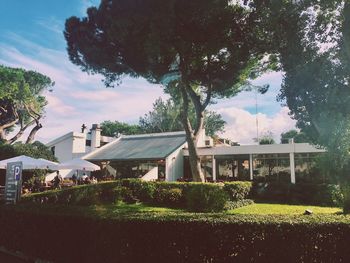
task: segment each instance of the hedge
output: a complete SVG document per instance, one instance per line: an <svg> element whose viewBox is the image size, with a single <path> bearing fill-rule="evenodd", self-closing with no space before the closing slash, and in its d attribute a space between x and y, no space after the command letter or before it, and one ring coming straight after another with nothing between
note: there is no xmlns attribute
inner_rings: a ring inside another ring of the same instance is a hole
<svg viewBox="0 0 350 263"><path fill-rule="evenodd" d="M248 198L251 192L252 187L252 183L250 182L226 182L224 185L224 189L229 195L231 201L238 201L243 200Z"/></svg>
<svg viewBox="0 0 350 263"><path fill-rule="evenodd" d="M300 183L293 184L289 183L272 182L268 183L262 182L254 182L252 192L253 199L256 199L260 201L279 202L283 203L300 204L318 205L325 206L336 206L338 207L343 205L343 195L339 186L331 184L322 184Z"/></svg>
<svg viewBox="0 0 350 263"><path fill-rule="evenodd" d="M9 208L0 210L0 225L2 226L0 238L0 245L15 251L20 251L33 258L40 258L57 262L163 262L166 258L166 262L350 262L350 256L348 245L350 241L350 231L349 218L342 216L301 216L297 217L293 216L231 216L215 215L211 217L200 214L177 218L159 218L148 215L142 215L138 218L123 218L111 220L72 216L66 216L57 214L45 215L43 211L39 214L28 211L16 211Z"/></svg>
<svg viewBox="0 0 350 263"><path fill-rule="evenodd" d="M24 198L24 201L31 201L43 203L73 204L84 205L89 205L103 203L112 203L121 200L129 203L133 203L139 201L153 205L187 209L191 211L202 212L222 211L225 207L226 201L239 201L247 198L253 185L249 182L236 182L224 184L171 182L148 182L135 179L124 179L121 180L96 184L79 186L57 191L58 190L35 194Z"/></svg>

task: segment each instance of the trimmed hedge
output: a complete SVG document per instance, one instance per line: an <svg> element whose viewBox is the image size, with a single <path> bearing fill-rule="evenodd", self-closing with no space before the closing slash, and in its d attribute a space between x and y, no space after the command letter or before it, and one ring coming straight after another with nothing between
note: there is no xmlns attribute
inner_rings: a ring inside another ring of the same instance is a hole
<svg viewBox="0 0 350 263"><path fill-rule="evenodd" d="M78 186L58 191L57 190L34 194L28 197L24 197L24 201L32 201L42 203L73 204L82 205L90 205L102 203L113 203L121 200L131 204L139 201L153 205L187 209L191 211L202 212L223 211L226 201L239 201L247 198L250 192L252 184L249 182L231 182L226 184L198 183L172 182L148 182L135 179L124 179L121 180L96 184Z"/></svg>
<svg viewBox="0 0 350 263"><path fill-rule="evenodd" d="M254 204L254 201L250 199L245 199L241 200L235 201L230 201L226 202L224 209L226 210L230 210L238 208L245 206Z"/></svg>
<svg viewBox="0 0 350 263"><path fill-rule="evenodd" d="M187 207L189 211L198 212L216 212L223 211L225 207L226 202L229 201L229 196L227 192L223 191L223 185L215 184L190 183L186 195L187 203Z"/></svg>
<svg viewBox="0 0 350 263"><path fill-rule="evenodd" d="M45 207L42 207L40 214L36 211L16 211L10 208L0 208L0 225L5 226L1 230L0 245L14 251L20 251L33 258L40 258L57 262L163 262L166 258L166 262L350 262L350 255L348 245L350 241L350 223L349 217L341 216L286 216L282 217L274 216L233 216L197 214L175 218L161 218L145 214L135 218L123 218L110 220L53 214L44 214Z"/></svg>
<svg viewBox="0 0 350 263"><path fill-rule="evenodd" d="M232 201L236 201L243 200L248 198L252 188L252 183L250 182L228 182L224 184L224 190L229 194L231 202Z"/></svg>
<svg viewBox="0 0 350 263"><path fill-rule="evenodd" d="M338 185L326 184L297 183L296 184L286 183L272 182L268 183L260 182L255 182L253 186L252 194L253 198L262 201L276 202L296 204L300 203L305 204L327 206L335 206L339 207L343 205L343 195L339 186Z"/></svg>

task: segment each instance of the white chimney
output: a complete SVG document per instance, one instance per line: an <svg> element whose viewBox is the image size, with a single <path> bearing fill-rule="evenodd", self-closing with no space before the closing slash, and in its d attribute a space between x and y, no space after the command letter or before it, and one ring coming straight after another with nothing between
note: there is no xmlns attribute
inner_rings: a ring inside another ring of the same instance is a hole
<svg viewBox="0 0 350 263"><path fill-rule="evenodd" d="M91 147L93 151L95 148L99 148L101 143L101 129L99 125L100 124L94 124L92 125L91 134Z"/></svg>

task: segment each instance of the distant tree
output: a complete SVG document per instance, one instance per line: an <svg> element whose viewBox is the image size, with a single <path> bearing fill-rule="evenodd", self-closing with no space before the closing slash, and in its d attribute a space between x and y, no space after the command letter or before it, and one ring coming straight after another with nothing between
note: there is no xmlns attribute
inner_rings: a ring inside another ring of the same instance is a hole
<svg viewBox="0 0 350 263"><path fill-rule="evenodd" d="M201 170L200 159L195 145L204 123L204 112L213 97L231 97L241 90L241 85L246 82L248 78L256 77L266 67L261 63L264 57L266 63L265 45L261 42L264 38L269 36L261 25L256 9L247 7L239 1L217 0L169 0L165 1L153 0L144 1L132 0L103 0L98 8L89 8L85 18L70 17L66 22L64 35L67 41L69 58L75 64L90 73L99 73L104 75L106 85L120 81L123 76L128 75L132 77L143 77L152 83L160 83L167 87L175 88L182 98L182 121L186 134L189 151L189 160L194 181L205 181L204 175ZM189 117L189 102L193 103L196 115L195 124L191 124Z"/></svg>
<svg viewBox="0 0 350 263"><path fill-rule="evenodd" d="M108 121L104 121L100 124L101 126L102 132L101 130L101 135L106 136L115 137L119 135L131 135L143 133L139 125L132 125L122 122L116 121L112 121L106 120Z"/></svg>
<svg viewBox="0 0 350 263"><path fill-rule="evenodd" d="M42 94L44 90L51 88L54 84L48 77L33 71L27 71L23 69L7 67L0 65L0 138L3 142L11 144L17 141L30 126L35 125L32 129L25 143L31 143L39 129L42 128L41 119L44 113L44 107L48 104L45 98ZM7 137L10 131L14 131L16 127L20 130L13 137L8 139Z"/></svg>
<svg viewBox="0 0 350 263"><path fill-rule="evenodd" d="M281 134L281 143L283 144L287 144L289 143L289 139L293 139L295 143L305 143L310 142L310 141L306 135L302 132L300 132L294 129L291 130Z"/></svg>
<svg viewBox="0 0 350 263"><path fill-rule="evenodd" d="M175 131L182 131L184 130L181 117L181 103L177 103L174 99L169 99L164 101L160 98L155 101L153 105L153 110L141 117L140 116L139 125L142 131L146 133L168 132ZM224 132L224 127L226 123L223 119L221 115L213 111L205 111L204 123L204 127L208 136L213 136L218 134ZM189 119L192 125L195 123L195 112L194 108L190 103L189 112Z"/></svg>
<svg viewBox="0 0 350 263"><path fill-rule="evenodd" d="M273 137L274 137L272 132L271 131L267 131L267 132L261 135L259 139L255 138L254 137L254 141L259 143L261 145L271 144L275 144L275 141Z"/></svg>

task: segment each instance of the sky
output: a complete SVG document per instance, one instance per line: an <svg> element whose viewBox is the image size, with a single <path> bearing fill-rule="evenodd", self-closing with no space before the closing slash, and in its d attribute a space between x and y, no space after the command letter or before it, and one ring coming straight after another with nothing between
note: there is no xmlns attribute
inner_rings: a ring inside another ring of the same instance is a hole
<svg viewBox="0 0 350 263"><path fill-rule="evenodd" d="M66 44L63 34L65 20L72 16L83 17L86 13L86 9L90 6L98 6L100 0L61 0L57 1L37 0L28 1L22 0L0 0L0 64L11 67L17 67L37 71L50 77L55 83L53 91L44 93L48 101L45 116L42 122L43 127L37 134L36 139L45 143L71 131L79 131L83 123L89 127L95 123L100 123L105 120L116 120L132 124L136 124L141 116L150 111L155 100L160 97L166 99L162 86L150 84L145 80L140 78L136 79L124 78L122 84L115 88L105 88L100 75L88 75L70 62L66 50ZM208 108L220 113L226 122L225 131L221 136L243 144L254 144L253 138L257 137L256 120L256 96L254 92L243 92L232 98L218 100ZM280 134L295 127L295 121L288 116L288 108L281 106L281 102L277 102L276 98L282 82L282 72L271 72L254 81L255 85L270 84L270 89L266 94L257 96L259 137L270 130L275 137L275 141L279 142Z"/></svg>

